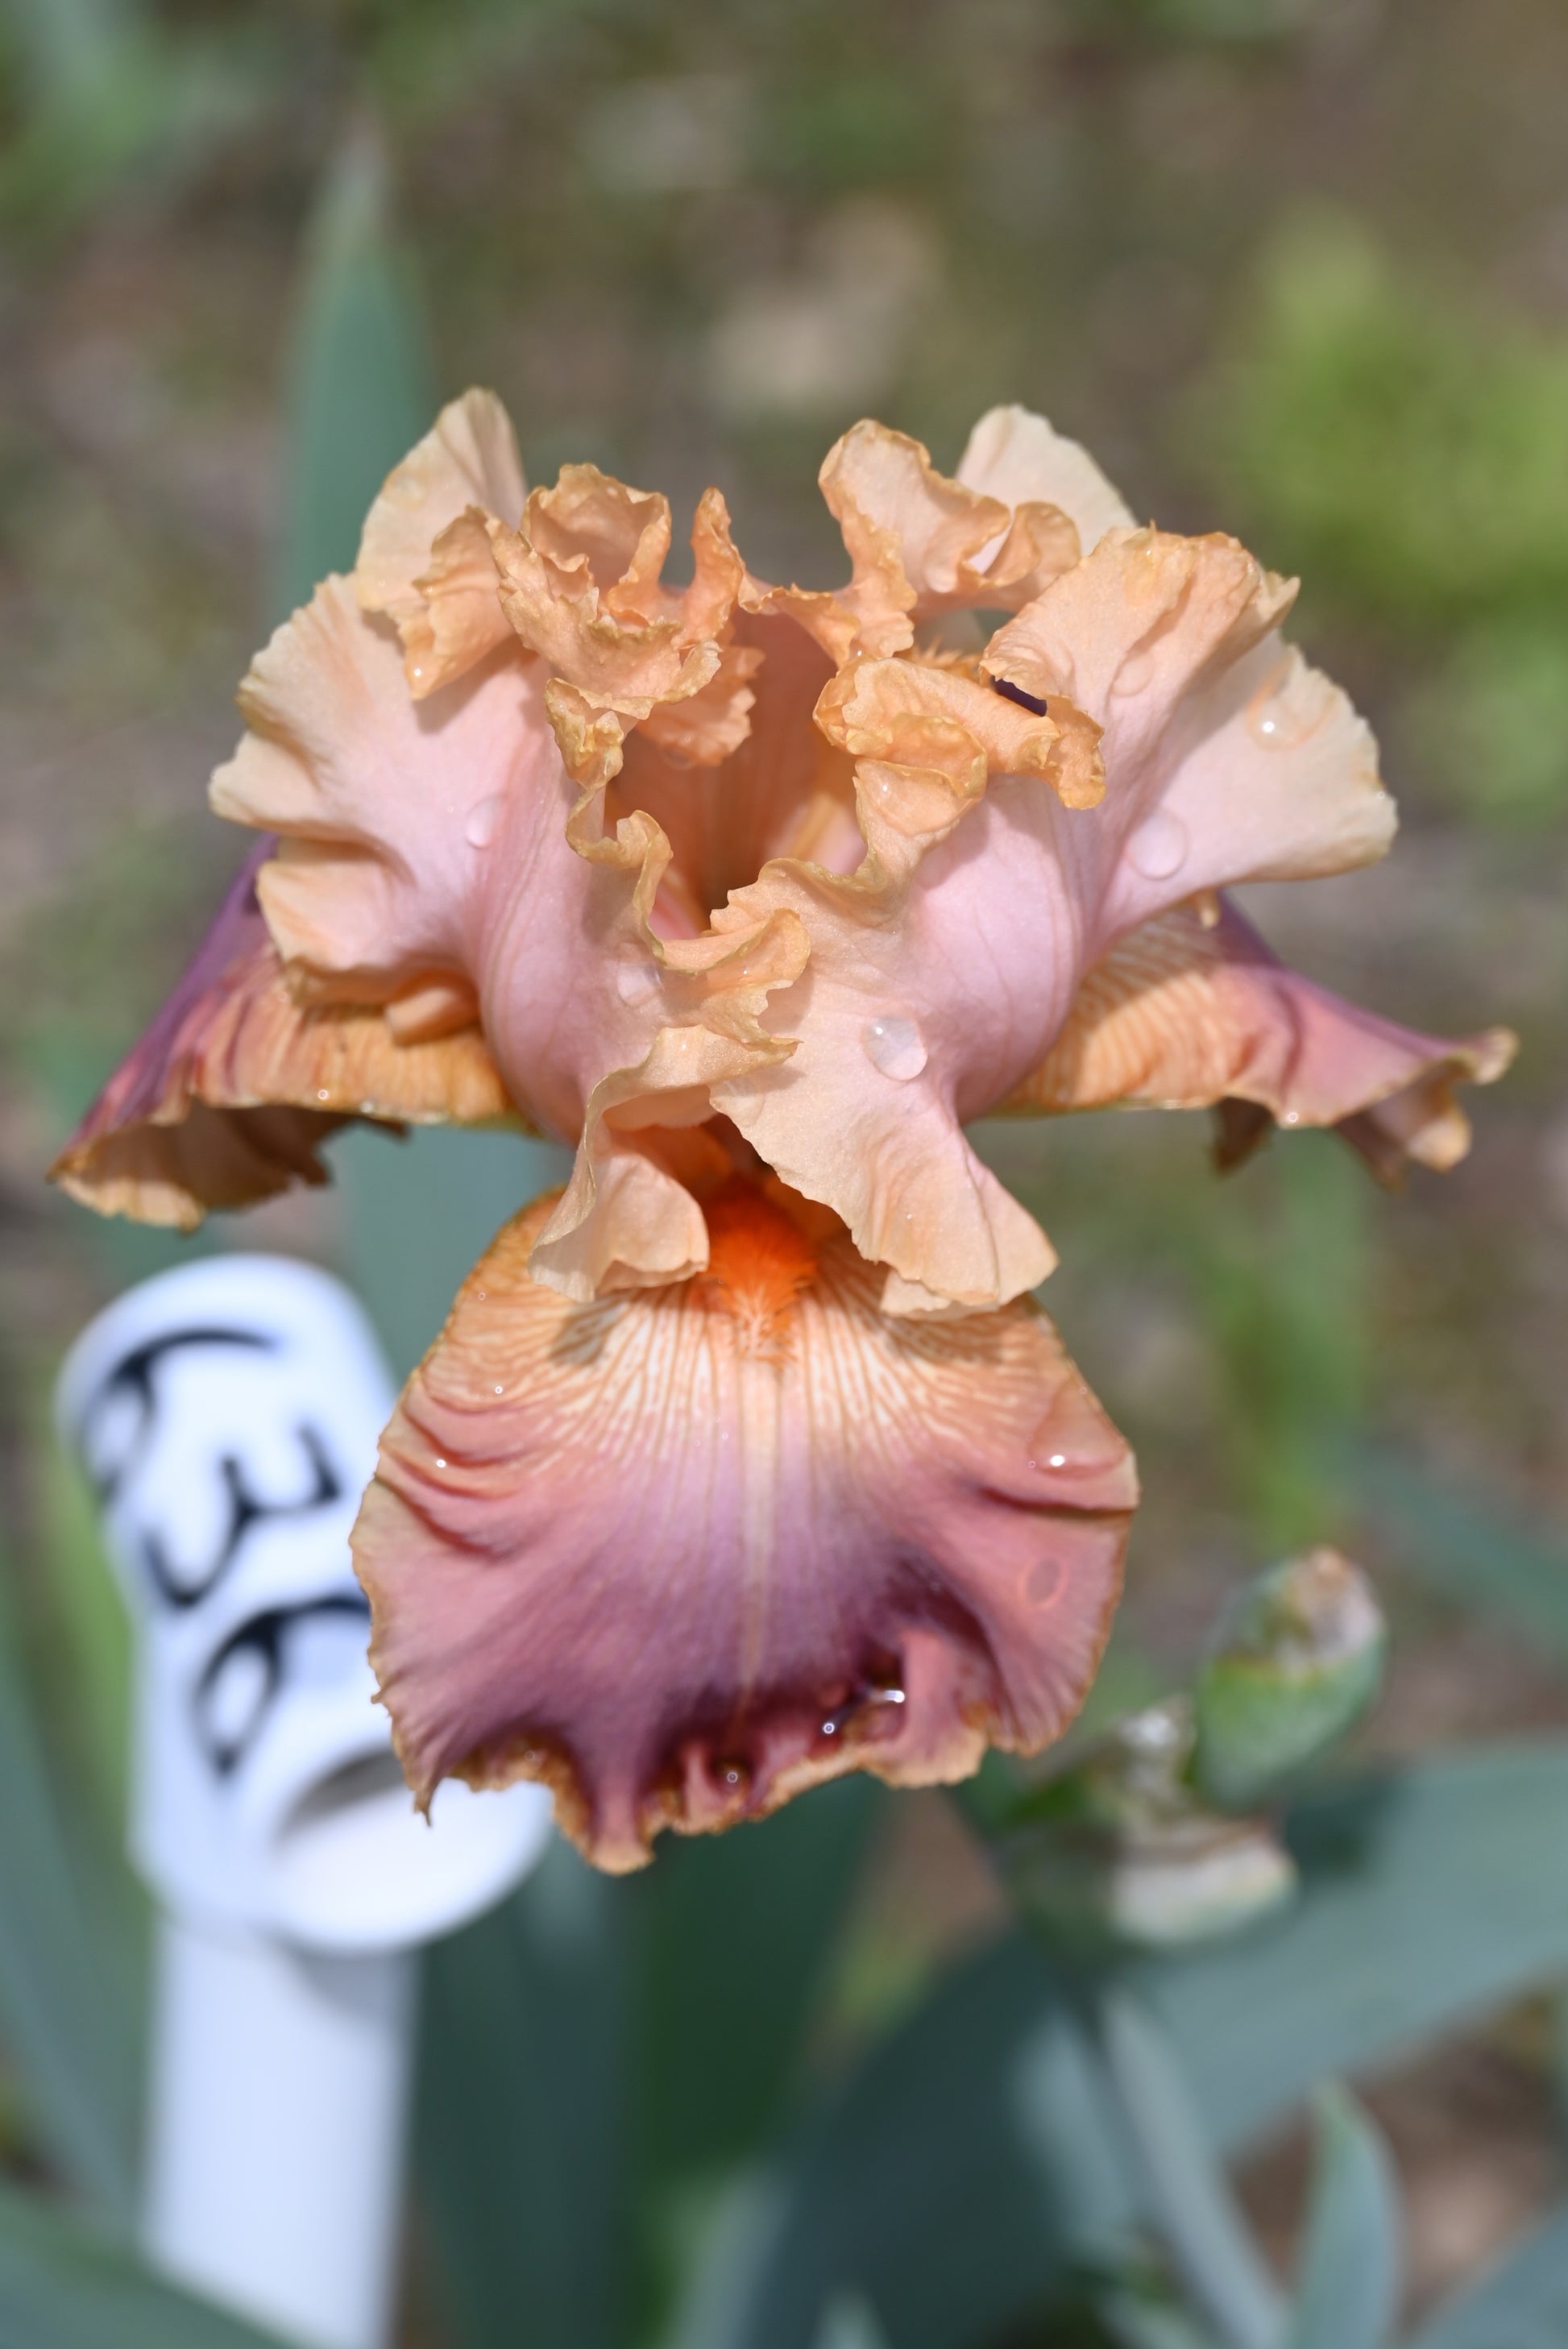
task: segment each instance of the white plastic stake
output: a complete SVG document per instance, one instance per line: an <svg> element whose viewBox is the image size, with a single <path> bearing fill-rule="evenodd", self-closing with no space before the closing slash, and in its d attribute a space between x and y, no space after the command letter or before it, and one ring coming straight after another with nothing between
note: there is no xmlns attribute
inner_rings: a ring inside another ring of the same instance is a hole
<svg viewBox="0 0 1568 2349"><path fill-rule="evenodd" d="M368 1614L350 1567L346 1540L394 1396L367 1322L350 1295L326 1274L294 1261L235 1255L203 1258L131 1290L95 1321L72 1350L59 1381L59 1419L99 1492L106 1540L139 1629L130 1850L163 1909L154 2017L144 2241L160 2266L314 2349L384 2349L392 2304L413 2001L412 1949L490 1907L532 1867L548 1835L549 1798L536 1786L481 1796L449 1784L421 1822L397 1765L366 1656Z"/></svg>

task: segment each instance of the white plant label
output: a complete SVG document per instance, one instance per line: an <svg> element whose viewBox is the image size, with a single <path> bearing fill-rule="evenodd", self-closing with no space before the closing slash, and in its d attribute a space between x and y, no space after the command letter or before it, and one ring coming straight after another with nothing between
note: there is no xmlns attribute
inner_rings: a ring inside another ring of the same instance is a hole
<svg viewBox="0 0 1568 2349"><path fill-rule="evenodd" d="M394 1755L367 1660L368 1609L351 1570L347 1539L395 1397L366 1316L343 1286L321 1270L289 1259L241 1255L204 1257L129 1291L90 1325L70 1354L59 1382L59 1421L98 1495L106 1541L139 1627L139 1684L131 1852L156 1894L177 1913L339 1951L392 1949L428 1939L482 1911L528 1871L548 1834L549 1796L533 1785L480 1796L454 1783L439 1790L428 1825L418 1816Z"/></svg>

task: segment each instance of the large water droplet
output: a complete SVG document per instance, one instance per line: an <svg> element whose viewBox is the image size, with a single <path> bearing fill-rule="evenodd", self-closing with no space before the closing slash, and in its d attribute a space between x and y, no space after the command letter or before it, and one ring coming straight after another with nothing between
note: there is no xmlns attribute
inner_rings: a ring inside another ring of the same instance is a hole
<svg viewBox="0 0 1568 2349"><path fill-rule="evenodd" d="M1149 879L1164 880L1174 874L1184 862L1189 847L1189 833L1183 821L1169 810L1158 809L1133 833L1128 843L1127 855L1136 870Z"/></svg>
<svg viewBox="0 0 1568 2349"><path fill-rule="evenodd" d="M470 812L465 826L465 837L469 844L477 849L482 849L490 844L496 832L501 810L501 801L499 794L490 794L480 800Z"/></svg>
<svg viewBox="0 0 1568 2349"><path fill-rule="evenodd" d="M862 1030L862 1045L873 1066L883 1075L899 1081L912 1081L923 1071L929 1056L915 1021L900 1014L874 1019L867 1022Z"/></svg>
<svg viewBox="0 0 1568 2349"><path fill-rule="evenodd" d="M650 1000L658 989L660 981L658 968L650 961L638 960L623 963L618 969L616 978L617 992L624 1002L630 1006L636 1006Z"/></svg>
<svg viewBox="0 0 1568 2349"><path fill-rule="evenodd" d="M1338 698L1337 690L1322 673L1310 668L1293 647L1284 665L1274 672L1248 705L1247 722L1250 733L1264 748L1284 751L1299 748L1315 735L1329 718Z"/></svg>
<svg viewBox="0 0 1568 2349"><path fill-rule="evenodd" d="M1023 1595L1026 1604L1046 1612L1056 1605L1064 1594L1068 1582L1067 1569L1061 1559L1053 1556L1036 1560L1024 1578Z"/></svg>
<svg viewBox="0 0 1568 2349"><path fill-rule="evenodd" d="M1134 650L1126 658L1113 678L1110 689L1115 696L1124 697L1139 694L1145 690L1152 679L1155 666L1153 654L1147 650Z"/></svg>

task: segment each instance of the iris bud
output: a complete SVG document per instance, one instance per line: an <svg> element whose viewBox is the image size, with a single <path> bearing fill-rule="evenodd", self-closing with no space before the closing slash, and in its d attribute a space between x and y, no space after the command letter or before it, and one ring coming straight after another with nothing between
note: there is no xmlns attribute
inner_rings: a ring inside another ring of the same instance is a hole
<svg viewBox="0 0 1568 2349"><path fill-rule="evenodd" d="M1001 1852L1013 1890L1031 1918L1056 1941L1082 1948L1104 1941L1146 1948L1174 1948L1239 1929L1289 1897L1295 1883L1294 1865L1264 1823L1226 1816L1205 1803L1190 1782L1195 1732L1191 1702L1180 1695L1122 1719L1072 1768L1033 1792L1016 1812Z"/></svg>
<svg viewBox="0 0 1568 2349"><path fill-rule="evenodd" d="M1320 1547L1276 1565L1243 1588L1223 1612L1194 1686L1195 1742L1193 1769L1196 1785L1209 1801L1233 1811L1254 1807L1343 1736L1372 1702L1380 1685L1386 1643L1385 1620L1370 1585L1357 1568L1333 1548Z"/></svg>

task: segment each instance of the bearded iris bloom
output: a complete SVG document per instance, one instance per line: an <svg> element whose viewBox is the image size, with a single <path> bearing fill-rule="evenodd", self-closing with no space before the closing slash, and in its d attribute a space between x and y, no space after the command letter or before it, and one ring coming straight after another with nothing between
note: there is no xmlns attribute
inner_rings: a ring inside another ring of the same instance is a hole
<svg viewBox="0 0 1568 2349"><path fill-rule="evenodd" d="M449 408L377 499L353 578L330 578L259 655L240 693L247 733L211 786L216 812L265 834L170 1002L104 1092L55 1170L90 1206L180 1226L324 1175L320 1143L347 1119L514 1125L575 1146L571 1181L502 1229L402 1396L354 1537L382 1690L412 1785L545 1779L566 1827L602 1866L638 1866L659 1828L718 1828L851 1767L911 1785L965 1775L989 1744L1037 1752L1072 1719L1104 1644L1136 1489L1130 1455L1029 1296L1056 1261L1047 1236L974 1154L968 1121L1124 1103L1216 1109L1223 1158L1239 1158L1274 1124L1336 1126L1382 1174L1454 1162L1469 1138L1454 1086L1500 1073L1511 1040L1426 1038L1344 1003L1280 963L1222 894L1234 884L1336 874L1381 856L1395 827L1365 723L1279 633L1294 593L1232 540L1140 529L1083 450L1019 409L988 414L950 480L913 440L868 422L838 442L820 476L851 564L840 588L775 587L746 568L717 492L696 508L690 585L665 585L670 507L583 465L527 494L505 411L477 391Z"/></svg>

